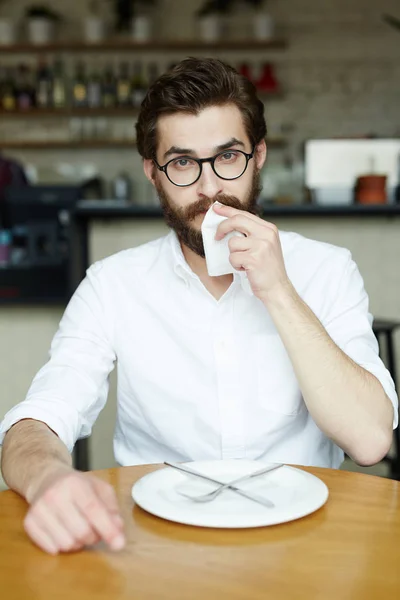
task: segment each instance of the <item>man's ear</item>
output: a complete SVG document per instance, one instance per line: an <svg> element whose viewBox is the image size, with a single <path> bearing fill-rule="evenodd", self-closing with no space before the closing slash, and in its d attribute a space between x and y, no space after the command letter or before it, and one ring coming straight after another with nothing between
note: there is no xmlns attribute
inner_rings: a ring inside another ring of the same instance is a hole
<svg viewBox="0 0 400 600"><path fill-rule="evenodd" d="M154 185L155 185L155 181L154 177L155 171L155 166L153 160L149 159L144 159L143 162L143 167L145 175L150 182Z"/></svg>
<svg viewBox="0 0 400 600"><path fill-rule="evenodd" d="M262 168L266 160L267 154L267 149L265 140L261 140L256 146L255 151L255 160L258 171Z"/></svg>

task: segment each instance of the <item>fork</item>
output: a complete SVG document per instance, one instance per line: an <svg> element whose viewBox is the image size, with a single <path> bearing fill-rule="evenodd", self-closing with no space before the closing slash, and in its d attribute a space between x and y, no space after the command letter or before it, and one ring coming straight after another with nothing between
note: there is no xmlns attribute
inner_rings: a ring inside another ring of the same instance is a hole
<svg viewBox="0 0 400 600"><path fill-rule="evenodd" d="M261 504L269 508L274 508L275 504L268 499L253 493L250 493L240 489L240 488L233 486L230 483L226 484L225 483L207 476L203 475L184 466L175 464L174 463L164 462L164 464L178 470L212 482L217 484L220 486L226 486L233 491L238 494L259 504ZM192 500L194 500L192 496L188 496ZM181 492L179 492L182 495L186 495Z"/></svg>
<svg viewBox="0 0 400 600"><path fill-rule="evenodd" d="M193 501L203 503L212 501L216 498L224 491L237 484L273 471L282 467L284 464L275 464L250 474L248 474L239 478L222 485L210 492L196 496L192 496L188 494L183 492L178 492L182 495L193 500Z"/></svg>

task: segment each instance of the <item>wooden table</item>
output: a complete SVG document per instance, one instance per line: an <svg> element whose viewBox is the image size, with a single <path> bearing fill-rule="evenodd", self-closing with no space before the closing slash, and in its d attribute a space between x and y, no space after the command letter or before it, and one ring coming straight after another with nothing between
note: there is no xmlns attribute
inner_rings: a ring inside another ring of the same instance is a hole
<svg viewBox="0 0 400 600"><path fill-rule="evenodd" d="M324 507L312 515L288 524L249 530L219 530L195 528L166 521L152 516L133 504L130 493L132 484L143 475L161 466L154 465L104 470L95 474L114 485L119 497L127 529L128 545L122 553L111 553L102 543L93 549L70 555L48 556L31 544L23 531L23 518L26 511L26 503L12 491L0 492L0 597L5 600L67 600L162 599L180 600L243 599L248 600L283 599L388 600L400 597L400 483L371 476L319 468L306 469L322 479L330 488L330 498Z"/></svg>

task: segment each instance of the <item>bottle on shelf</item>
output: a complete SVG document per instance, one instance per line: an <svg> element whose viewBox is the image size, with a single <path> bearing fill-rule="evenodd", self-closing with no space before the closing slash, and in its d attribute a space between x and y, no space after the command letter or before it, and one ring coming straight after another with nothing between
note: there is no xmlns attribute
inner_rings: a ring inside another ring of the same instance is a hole
<svg viewBox="0 0 400 600"><path fill-rule="evenodd" d="M91 73L88 80L88 88L87 92L88 96L88 106L91 108L100 108L102 105L102 85L101 78L99 74L98 69L94 68Z"/></svg>
<svg viewBox="0 0 400 600"><path fill-rule="evenodd" d="M35 106L36 102L35 93L34 87L32 83L32 74L30 68L25 64L20 64L18 68L17 74L16 97L16 103L18 109L23 111L28 110Z"/></svg>
<svg viewBox="0 0 400 600"><path fill-rule="evenodd" d="M0 267L5 267L9 264L11 256L12 234L10 230L0 229Z"/></svg>
<svg viewBox="0 0 400 600"><path fill-rule="evenodd" d="M249 80L253 82L253 78L252 74L251 69L248 63L242 63L239 68L238 70L241 75L245 77Z"/></svg>
<svg viewBox="0 0 400 600"><path fill-rule="evenodd" d="M258 91L266 93L273 93L278 92L279 88L279 84L275 74L274 66L270 63L265 63L263 66L261 76L255 83L255 85Z"/></svg>
<svg viewBox="0 0 400 600"><path fill-rule="evenodd" d="M128 202L132 200L132 180L130 176L124 171L122 171L116 175L111 184L111 193L112 199L117 200Z"/></svg>
<svg viewBox="0 0 400 600"><path fill-rule="evenodd" d="M102 104L104 108L110 108L115 107L116 103L116 83L113 70L112 65L108 65L104 72L102 88Z"/></svg>
<svg viewBox="0 0 400 600"><path fill-rule="evenodd" d="M117 103L119 107L126 107L131 105L131 83L129 75L129 64L125 62L120 64L118 77L117 80L116 92L117 98Z"/></svg>
<svg viewBox="0 0 400 600"><path fill-rule="evenodd" d="M2 103L3 96L6 79L6 71L4 67L0 65L0 109L2 109L3 108Z"/></svg>
<svg viewBox="0 0 400 600"><path fill-rule="evenodd" d="M82 62L78 62L75 66L75 75L73 79L72 88L72 103L73 107L80 108L88 106L88 84L86 76L85 66Z"/></svg>
<svg viewBox="0 0 400 600"><path fill-rule="evenodd" d="M39 63L37 71L36 96L36 104L38 108L49 108L53 106L53 81L52 74L50 69L45 61L41 60Z"/></svg>
<svg viewBox="0 0 400 600"><path fill-rule="evenodd" d="M67 108L68 103L67 83L66 79L63 60L59 58L57 58L54 63L53 70L52 102L54 108L59 109Z"/></svg>
<svg viewBox="0 0 400 600"><path fill-rule="evenodd" d="M11 68L4 68L1 78L0 91L0 109L8 111L12 111L16 109L16 93L15 84L13 76L13 72Z"/></svg>
<svg viewBox="0 0 400 600"><path fill-rule="evenodd" d="M137 108L140 106L147 92L147 83L143 75L143 71L142 64L138 61L136 61L133 66L132 89L131 95L132 101L132 105Z"/></svg>

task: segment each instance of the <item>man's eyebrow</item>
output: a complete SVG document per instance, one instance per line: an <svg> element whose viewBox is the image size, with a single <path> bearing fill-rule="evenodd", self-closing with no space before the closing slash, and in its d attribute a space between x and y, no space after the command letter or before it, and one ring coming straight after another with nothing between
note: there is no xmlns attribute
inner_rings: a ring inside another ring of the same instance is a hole
<svg viewBox="0 0 400 600"><path fill-rule="evenodd" d="M216 147L214 150L217 152L222 151L229 148L233 146L239 145L243 147L246 145L241 141L235 138L231 138L229 141Z"/></svg>
<svg viewBox="0 0 400 600"><path fill-rule="evenodd" d="M183 155L194 155L197 153L192 149L188 148L184 148L176 146L171 146L165 153L163 157L165 159L171 156L176 154ZM244 147L245 145L243 142L235 138L231 138L230 140L214 148L214 151L217 153L224 150L237 145Z"/></svg>
<svg viewBox="0 0 400 600"><path fill-rule="evenodd" d="M178 147L176 146L171 146L164 154L163 158L165 159L172 155L176 154L189 155L194 153L195 152L191 149Z"/></svg>

